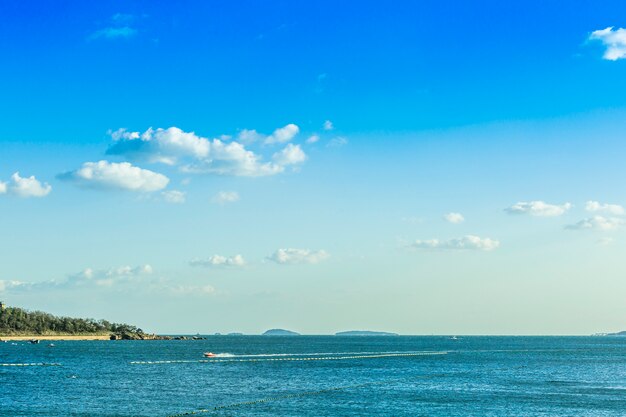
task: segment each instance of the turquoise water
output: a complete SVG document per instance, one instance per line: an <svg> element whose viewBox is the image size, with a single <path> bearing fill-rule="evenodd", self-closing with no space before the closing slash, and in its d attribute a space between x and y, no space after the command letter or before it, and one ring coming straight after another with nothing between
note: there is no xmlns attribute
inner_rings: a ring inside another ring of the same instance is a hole
<svg viewBox="0 0 626 417"><path fill-rule="evenodd" d="M200 415L241 416L352 416L375 415L406 416L626 416L626 338L594 337L460 337L457 341L446 337L350 337L318 336L284 337L244 336L209 336L207 341L123 341L55 342L53 348L43 341L40 345L0 343L0 364L47 363L53 366L0 366L0 416L121 416L168 416L201 410ZM200 362L204 351L223 353L217 359Z"/></svg>

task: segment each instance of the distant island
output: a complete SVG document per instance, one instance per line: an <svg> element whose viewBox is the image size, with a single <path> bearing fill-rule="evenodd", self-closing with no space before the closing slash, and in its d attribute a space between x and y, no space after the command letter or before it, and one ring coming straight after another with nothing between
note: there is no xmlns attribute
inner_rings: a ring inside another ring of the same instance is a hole
<svg viewBox="0 0 626 417"><path fill-rule="evenodd" d="M352 331L344 331L335 333L335 336L398 336L398 334L396 333L387 332L369 331L354 330Z"/></svg>
<svg viewBox="0 0 626 417"><path fill-rule="evenodd" d="M58 317L48 313L37 311L30 311L20 308L7 306L0 301L0 339L61 339L65 338L77 340L81 339L88 340L147 340L170 339L170 336L162 336L146 333L141 329L133 325L113 323L103 320L62 317Z"/></svg>
<svg viewBox="0 0 626 417"><path fill-rule="evenodd" d="M270 329L263 333L262 335L267 336L299 336L300 334L296 332L288 330L282 329Z"/></svg>

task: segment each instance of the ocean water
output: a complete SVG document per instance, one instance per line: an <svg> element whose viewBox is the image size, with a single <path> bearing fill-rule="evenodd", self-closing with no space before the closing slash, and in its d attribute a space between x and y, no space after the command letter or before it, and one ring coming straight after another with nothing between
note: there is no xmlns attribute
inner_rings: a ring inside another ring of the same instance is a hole
<svg viewBox="0 0 626 417"><path fill-rule="evenodd" d="M0 343L0 416L83 416L87 417L200 415L215 416L547 416L626 416L626 338L596 337L460 337L456 340L446 337L223 336L209 336L207 341L60 341L53 344ZM205 350L221 354L214 359L202 360ZM36 364L31 366L5 366L8 364Z"/></svg>

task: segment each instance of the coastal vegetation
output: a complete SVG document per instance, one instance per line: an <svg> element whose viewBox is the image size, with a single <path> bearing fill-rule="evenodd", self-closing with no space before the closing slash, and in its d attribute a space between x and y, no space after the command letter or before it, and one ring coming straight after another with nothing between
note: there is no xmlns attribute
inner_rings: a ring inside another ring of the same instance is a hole
<svg viewBox="0 0 626 417"><path fill-rule="evenodd" d="M70 336L87 335L110 335L121 338L144 338L140 335L146 335L143 330L133 325L114 323L104 320L85 319L81 318L59 317L48 313L37 311L30 311L15 307L7 307L0 302L0 336L18 336L22 335L35 336L57 336L66 335Z"/></svg>

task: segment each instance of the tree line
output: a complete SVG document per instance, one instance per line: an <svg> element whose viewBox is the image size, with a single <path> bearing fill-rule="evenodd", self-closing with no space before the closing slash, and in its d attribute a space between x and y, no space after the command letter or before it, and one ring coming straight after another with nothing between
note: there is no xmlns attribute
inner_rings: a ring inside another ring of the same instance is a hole
<svg viewBox="0 0 626 417"><path fill-rule="evenodd" d="M13 307L7 307L0 312L0 334L31 334L35 335L56 334L64 334L75 335L101 333L130 334L143 333L142 329L132 325L115 323L104 320L87 319L64 317L58 317L48 313L37 311L29 311L24 309Z"/></svg>

